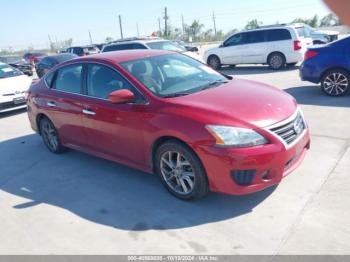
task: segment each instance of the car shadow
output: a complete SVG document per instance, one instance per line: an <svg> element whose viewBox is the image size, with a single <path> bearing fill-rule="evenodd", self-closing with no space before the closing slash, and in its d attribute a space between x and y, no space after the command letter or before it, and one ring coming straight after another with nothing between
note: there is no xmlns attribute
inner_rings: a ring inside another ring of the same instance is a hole
<svg viewBox="0 0 350 262"><path fill-rule="evenodd" d="M350 107L350 97L349 95L341 97L332 97L327 95L323 92L322 91L319 86L315 85L311 86L305 86L295 87L289 88L284 90L295 98L299 104L308 105L326 106L335 107Z"/></svg>
<svg viewBox="0 0 350 262"><path fill-rule="evenodd" d="M296 66L289 66L283 69L279 70L274 70L270 69L267 65L265 66L262 65L258 66L249 66L243 65L241 66L232 67L230 66L226 66L221 69L220 72L227 75L245 75L264 74L270 74L284 72L293 71L298 69L300 67Z"/></svg>
<svg viewBox="0 0 350 262"><path fill-rule="evenodd" d="M9 117L21 114L26 112L28 110L25 108L21 109L19 109L15 110L2 113L0 113L0 119Z"/></svg>
<svg viewBox="0 0 350 262"><path fill-rule="evenodd" d="M234 218L250 212L274 191L276 186L254 194L243 196L234 196L212 193L207 197L199 201L187 202L176 199L165 190L156 176L132 169L128 167L71 150L62 155L54 155L47 150L38 135L29 135L0 143L0 190L19 197L23 202L12 207L16 209L25 209L44 204L56 206L67 210L84 219L100 224L124 230L137 231L173 229L190 227Z"/></svg>

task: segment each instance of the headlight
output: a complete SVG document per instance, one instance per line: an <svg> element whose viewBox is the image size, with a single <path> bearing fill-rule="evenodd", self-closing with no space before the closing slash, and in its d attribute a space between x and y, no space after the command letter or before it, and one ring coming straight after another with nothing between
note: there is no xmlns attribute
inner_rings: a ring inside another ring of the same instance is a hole
<svg viewBox="0 0 350 262"><path fill-rule="evenodd" d="M269 142L265 138L253 130L251 129L242 128L226 126L209 125L205 128L213 135L216 140L216 144L222 146L235 147L240 148L245 147L249 147L266 144Z"/></svg>

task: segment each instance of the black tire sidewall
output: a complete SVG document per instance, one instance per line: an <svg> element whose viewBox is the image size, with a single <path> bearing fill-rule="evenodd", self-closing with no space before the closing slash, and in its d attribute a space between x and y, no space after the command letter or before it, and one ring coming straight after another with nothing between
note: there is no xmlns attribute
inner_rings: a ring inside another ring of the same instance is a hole
<svg viewBox="0 0 350 262"><path fill-rule="evenodd" d="M160 178L162 183L170 193L179 198L183 200L189 200L200 199L207 195L208 191L208 183L206 174L204 168L201 163L197 156L186 146L181 144L176 141L171 142L167 142L161 145L157 150L155 156L155 169L156 173ZM169 151L176 151L182 154L191 164L195 174L195 183L193 191L189 194L185 195L180 194L172 190L168 185L166 181L165 181L161 172L160 163L162 155Z"/></svg>
<svg viewBox="0 0 350 262"><path fill-rule="evenodd" d="M213 68L213 69L218 70L221 68L221 62L218 56L214 55L210 55L212 56L209 56L208 61L208 65ZM214 59L217 61L217 65L216 67L211 64L211 60Z"/></svg>
<svg viewBox="0 0 350 262"><path fill-rule="evenodd" d="M324 74L321 80L321 90L327 95L333 97L339 97L344 96L350 93L350 75L346 70L340 69L332 69L334 70L330 70ZM325 79L331 74L335 74L333 73L340 73L346 76L348 81L348 85L346 91L341 94L337 95L333 95L328 93L325 89L324 84Z"/></svg>

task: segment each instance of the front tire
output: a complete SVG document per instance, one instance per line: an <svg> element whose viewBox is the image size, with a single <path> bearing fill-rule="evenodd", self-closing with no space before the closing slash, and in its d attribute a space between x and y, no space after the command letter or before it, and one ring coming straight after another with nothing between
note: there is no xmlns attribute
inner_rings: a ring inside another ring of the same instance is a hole
<svg viewBox="0 0 350 262"><path fill-rule="evenodd" d="M267 61L270 68L274 70L279 70L284 68L286 64L286 60L283 54L279 53L275 52L277 53L274 53L270 54Z"/></svg>
<svg viewBox="0 0 350 262"><path fill-rule="evenodd" d="M53 124L47 117L41 119L39 124L40 128L40 132L44 143L49 150L53 153L58 154L62 153L66 150L65 149L62 145L57 131Z"/></svg>
<svg viewBox="0 0 350 262"><path fill-rule="evenodd" d="M210 55L212 56L209 56L208 61L207 60L208 65L214 69L214 70L218 70L220 69L222 65L220 60L218 56L214 55Z"/></svg>
<svg viewBox="0 0 350 262"><path fill-rule="evenodd" d="M339 97L339 96L343 96L349 93L350 89L350 76L348 72L344 70L340 69L329 70L322 78L321 83L321 88L324 93L330 96Z"/></svg>
<svg viewBox="0 0 350 262"><path fill-rule="evenodd" d="M176 141L170 141L163 144L157 149L155 157L155 169L163 184L170 193L183 200L191 200L200 199L204 197L208 194L209 190L207 178L205 171L200 161L193 151L181 143Z"/></svg>

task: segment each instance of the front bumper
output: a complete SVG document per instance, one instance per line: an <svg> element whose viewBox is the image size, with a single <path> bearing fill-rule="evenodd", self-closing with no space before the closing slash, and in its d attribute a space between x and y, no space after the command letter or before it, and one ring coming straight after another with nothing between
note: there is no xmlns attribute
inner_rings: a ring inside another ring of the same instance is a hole
<svg viewBox="0 0 350 262"><path fill-rule="evenodd" d="M307 128L304 133L299 137L297 142L291 147L287 148L281 143L276 142L269 144L256 147L236 149L232 148L225 148L202 146L196 150L206 170L211 191L234 195L240 195L247 194L259 191L280 183L282 179L296 169L301 163L306 153L310 146L310 138L309 131ZM239 176L250 176L240 181Z"/></svg>
<svg viewBox="0 0 350 262"><path fill-rule="evenodd" d="M8 96L6 99L2 98L0 102L0 113L2 113L20 109L26 108L26 103L24 95L21 94L21 95Z"/></svg>

